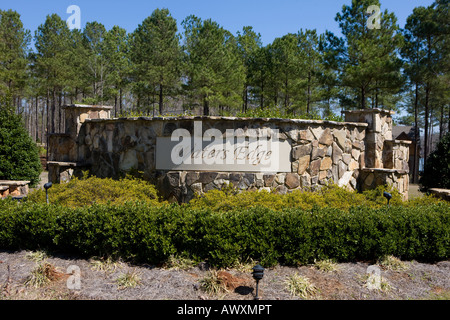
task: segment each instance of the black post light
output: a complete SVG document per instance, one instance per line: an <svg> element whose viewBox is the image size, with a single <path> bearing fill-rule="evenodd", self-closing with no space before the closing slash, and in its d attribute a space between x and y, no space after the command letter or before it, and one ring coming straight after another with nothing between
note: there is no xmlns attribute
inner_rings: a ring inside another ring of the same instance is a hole
<svg viewBox="0 0 450 320"><path fill-rule="evenodd" d="M390 205L390 200L392 199L392 195L390 193L386 192L383 193L385 194L383 194L386 199L387 199L388 203L388 208Z"/></svg>
<svg viewBox="0 0 450 320"><path fill-rule="evenodd" d="M49 190L52 186L52 184L50 181L48 184L47 182L44 186L45 191L46 189L46 199L48 205L49 203L48 192L48 188Z"/></svg>
<svg viewBox="0 0 450 320"><path fill-rule="evenodd" d="M253 266L253 271L252 273L253 277L256 281L256 293L255 300L260 300L259 295L258 297L259 285L259 281L263 278L264 274L264 268L260 265L259 264L254 267Z"/></svg>

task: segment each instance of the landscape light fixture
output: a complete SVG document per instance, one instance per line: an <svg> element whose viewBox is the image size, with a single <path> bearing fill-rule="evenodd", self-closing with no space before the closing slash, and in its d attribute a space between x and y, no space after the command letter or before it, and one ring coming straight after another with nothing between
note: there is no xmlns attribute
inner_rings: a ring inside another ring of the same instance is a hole
<svg viewBox="0 0 450 320"><path fill-rule="evenodd" d="M256 291L255 300L259 300L260 299L258 295L259 285L259 281L263 278L264 274L264 268L260 265L259 264L254 267L253 266L253 271L252 273L253 277L256 281Z"/></svg>
<svg viewBox="0 0 450 320"><path fill-rule="evenodd" d="M52 184L50 181L48 184L47 182L44 186L45 191L46 189L46 199L48 205L49 203L48 192L48 188L49 190L52 186Z"/></svg>
<svg viewBox="0 0 450 320"><path fill-rule="evenodd" d="M386 199L387 199L388 203L388 208L390 205L390 200L392 199L392 195L390 193L386 192L383 193L385 194L383 194Z"/></svg>

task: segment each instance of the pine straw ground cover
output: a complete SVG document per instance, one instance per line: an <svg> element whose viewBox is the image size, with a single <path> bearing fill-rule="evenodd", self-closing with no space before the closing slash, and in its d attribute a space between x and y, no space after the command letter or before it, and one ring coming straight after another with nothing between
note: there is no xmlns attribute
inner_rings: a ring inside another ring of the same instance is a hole
<svg viewBox="0 0 450 320"><path fill-rule="evenodd" d="M139 300L253 300L255 292L255 283L251 275L251 268L254 262L231 269L222 270L208 269L207 264L203 263L193 265L177 259L180 263L160 266L134 265L108 259L93 258L88 260L74 257L57 257L31 253L27 250L16 252L0 252L0 300ZM296 267L277 266L265 270L264 278L260 283L259 295L264 300L370 300L374 299L403 300L409 299L430 300L450 300L450 261L427 264L414 261L400 261L393 256L377 261L371 261L335 264L330 268L330 261ZM67 288L67 282L70 275L65 273L72 264L80 268L80 290L71 290ZM370 277L366 270L371 264L379 267L381 278L380 289L369 289L368 282ZM46 274L52 277L38 285L35 281L32 286L29 280L36 277L39 266L45 266ZM300 287L305 282L309 284L309 288ZM216 290L208 291L214 285ZM306 294L293 295L297 292Z"/></svg>

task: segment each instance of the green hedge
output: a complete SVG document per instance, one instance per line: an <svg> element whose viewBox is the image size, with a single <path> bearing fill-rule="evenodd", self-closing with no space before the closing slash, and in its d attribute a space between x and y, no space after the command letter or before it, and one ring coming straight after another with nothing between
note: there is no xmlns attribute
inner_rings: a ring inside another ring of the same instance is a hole
<svg viewBox="0 0 450 320"><path fill-rule="evenodd" d="M432 261L450 258L450 204L442 203L415 207L393 206L386 208L353 207L348 210L315 207L310 210L291 208L281 211L275 211L268 208L256 207L245 210L233 210L219 213L208 209L197 209L177 205L157 207L137 202L119 206L99 205L77 208L31 203L18 204L10 200L0 202L0 249L45 249L89 256L115 256L138 262L155 263L163 262L172 255L183 254L198 260L208 260L213 266L224 267L252 258L267 266L278 264L294 265L310 263L317 259L335 259L339 261L372 260L388 253L407 260Z"/></svg>

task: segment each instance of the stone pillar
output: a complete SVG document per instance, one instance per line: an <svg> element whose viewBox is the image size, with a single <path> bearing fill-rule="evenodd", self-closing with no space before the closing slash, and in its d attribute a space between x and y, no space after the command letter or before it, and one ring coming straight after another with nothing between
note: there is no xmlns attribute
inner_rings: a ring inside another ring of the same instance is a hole
<svg viewBox="0 0 450 320"><path fill-rule="evenodd" d="M69 182L75 170L79 169L79 151L77 142L79 133L82 125L87 119L109 119L111 114L113 107L107 106L77 105L67 105L63 107L65 110L65 133L53 134L49 136L49 157L48 161L49 179L52 183Z"/></svg>
<svg viewBox="0 0 450 320"><path fill-rule="evenodd" d="M361 191L370 190L382 185L391 185L401 193L404 200L408 200L409 180L409 169L408 165L410 141L404 141L392 140L392 115L396 112L378 109L370 109L366 110L345 111L345 120L355 122L365 122L369 125L366 131L365 148L365 167L361 168L361 173L359 179Z"/></svg>
<svg viewBox="0 0 450 320"><path fill-rule="evenodd" d="M404 140L386 140L385 143L383 153L383 160L384 168L401 170L405 171L409 171L409 163L408 165L409 157L409 148L412 142Z"/></svg>
<svg viewBox="0 0 450 320"><path fill-rule="evenodd" d="M73 105L67 105L63 107L65 111L66 133L72 136L77 136L83 123L84 123L86 119L110 119L111 115L111 111L114 108L110 106L104 106L82 105L75 104Z"/></svg>
<svg viewBox="0 0 450 320"><path fill-rule="evenodd" d="M376 109L368 109L364 110L345 111L345 121L350 122L365 122L369 125L366 131L365 150L365 166L368 168L383 168L383 152L385 141L392 140L392 116L395 112L386 110Z"/></svg>

